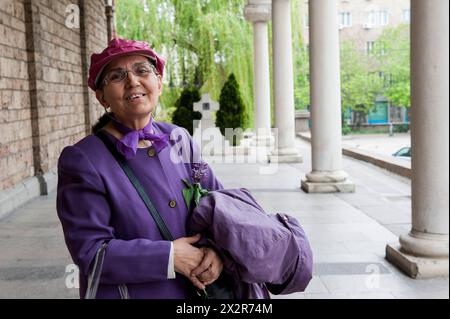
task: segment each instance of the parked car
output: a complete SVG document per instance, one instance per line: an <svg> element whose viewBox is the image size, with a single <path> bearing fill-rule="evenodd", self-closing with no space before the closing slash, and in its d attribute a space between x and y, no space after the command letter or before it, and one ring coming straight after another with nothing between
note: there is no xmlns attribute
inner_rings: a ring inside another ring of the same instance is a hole
<svg viewBox="0 0 450 319"><path fill-rule="evenodd" d="M394 153L393 152L392 156L400 158L411 161L411 148L412 147L408 146L400 149Z"/></svg>

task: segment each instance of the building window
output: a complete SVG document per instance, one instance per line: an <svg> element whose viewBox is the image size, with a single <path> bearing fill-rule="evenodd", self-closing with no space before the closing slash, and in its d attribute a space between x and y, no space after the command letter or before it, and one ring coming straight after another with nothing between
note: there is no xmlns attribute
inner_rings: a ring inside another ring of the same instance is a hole
<svg viewBox="0 0 450 319"><path fill-rule="evenodd" d="M393 85L394 81L392 74L383 72L384 71L380 71L379 70L378 75L383 84L384 89L385 88L388 88Z"/></svg>
<svg viewBox="0 0 450 319"><path fill-rule="evenodd" d="M388 88L389 86L389 76L382 71L381 71L377 74L379 74L379 77L383 84L383 88Z"/></svg>
<svg viewBox="0 0 450 319"><path fill-rule="evenodd" d="M369 11L367 14L366 23L364 25L366 29L369 29L375 26L376 24L376 17L375 12L377 11Z"/></svg>
<svg viewBox="0 0 450 319"><path fill-rule="evenodd" d="M389 24L389 14L388 10L372 10L367 12L366 18L366 22L364 25L364 29L369 29L374 27L385 26Z"/></svg>
<svg viewBox="0 0 450 319"><path fill-rule="evenodd" d="M383 10L379 12L380 18L380 26L385 26L389 24L389 14L387 10Z"/></svg>
<svg viewBox="0 0 450 319"><path fill-rule="evenodd" d="M340 12L339 15L339 29L341 29L345 27L351 27L352 25L352 17L350 12Z"/></svg>
<svg viewBox="0 0 450 319"><path fill-rule="evenodd" d="M410 9L405 9L407 10L403 10L403 22L409 24L410 22Z"/></svg>
<svg viewBox="0 0 450 319"><path fill-rule="evenodd" d="M373 53L375 46L375 41L367 41L366 44L366 53L367 55L371 55Z"/></svg>
<svg viewBox="0 0 450 319"><path fill-rule="evenodd" d="M386 44L385 42L381 42L381 41L377 43L378 45L379 53L381 56L385 56L387 55L387 51Z"/></svg>

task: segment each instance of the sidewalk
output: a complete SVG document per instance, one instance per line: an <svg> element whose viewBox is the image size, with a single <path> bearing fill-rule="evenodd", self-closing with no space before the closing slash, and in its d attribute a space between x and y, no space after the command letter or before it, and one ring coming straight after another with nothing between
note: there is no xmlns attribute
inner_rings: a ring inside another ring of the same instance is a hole
<svg viewBox="0 0 450 319"><path fill-rule="evenodd" d="M311 170L310 144L298 138L297 145L304 159L302 164L278 164L275 174L265 175L258 174L262 164L233 164L215 163L213 158L207 159L226 188L247 187L268 212L286 212L296 217L304 227L312 246L314 254L314 276L306 292L276 297L293 298L449 298L449 277L416 281L406 276L384 259L386 243L398 240L398 235L410 230L410 180L396 175L374 166L345 156L342 164L356 185L356 192L352 194L307 194L300 190L300 179ZM64 244L61 227L55 211L55 193L37 199L0 221L0 298L78 298L77 289L68 289L65 285L66 276L65 267L72 263Z"/></svg>
<svg viewBox="0 0 450 319"><path fill-rule="evenodd" d="M343 136L343 145L347 147L352 148L368 151L382 155L387 156L391 156L394 152L398 151L401 147L411 146L411 138L409 133L395 133L391 136L388 134L355 134L351 135Z"/></svg>
<svg viewBox="0 0 450 319"><path fill-rule="evenodd" d="M390 156L402 147L411 146L411 138L409 133L396 133L390 137L389 134L354 134L342 136L342 146L346 148L365 151L382 156ZM296 133L305 139L309 140L311 137L311 132Z"/></svg>
<svg viewBox="0 0 450 319"><path fill-rule="evenodd" d="M411 142L410 133L397 133L391 137L387 134L357 134L345 136L342 137L342 153L347 156L369 163L404 177L411 179L411 161L404 158L391 156L393 153L406 146L410 146ZM297 136L309 142L311 139L311 132L303 132L301 133L297 133Z"/></svg>
<svg viewBox="0 0 450 319"><path fill-rule="evenodd" d="M64 242L61 225L56 214L56 194L52 193L48 196L43 196L30 202L20 209L0 220L0 298L78 298L78 289L69 289L65 287L66 265L73 264Z"/></svg>

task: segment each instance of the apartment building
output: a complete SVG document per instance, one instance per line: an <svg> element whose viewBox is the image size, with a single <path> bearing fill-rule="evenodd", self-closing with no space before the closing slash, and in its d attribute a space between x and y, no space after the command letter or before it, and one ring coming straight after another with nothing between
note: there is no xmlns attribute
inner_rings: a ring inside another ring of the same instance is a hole
<svg viewBox="0 0 450 319"><path fill-rule="evenodd" d="M358 50L367 53L374 49L377 40L387 27L395 27L403 23L410 23L410 0L340 0L338 5L339 25L340 41L352 41ZM383 97L379 97L376 102L376 106L373 111L369 113L364 120L369 124L379 124L409 122L409 113L407 109L394 106L389 106L387 101ZM306 44L309 44L309 36L308 15L307 10L305 10L303 34ZM348 120L351 124L355 118L355 114L348 114ZM305 1L305 9L309 1Z"/></svg>

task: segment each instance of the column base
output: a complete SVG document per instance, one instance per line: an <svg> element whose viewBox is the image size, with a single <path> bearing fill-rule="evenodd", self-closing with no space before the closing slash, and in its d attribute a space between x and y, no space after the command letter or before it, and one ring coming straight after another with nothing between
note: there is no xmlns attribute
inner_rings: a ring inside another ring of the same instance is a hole
<svg viewBox="0 0 450 319"><path fill-rule="evenodd" d="M407 234L403 234L399 236L399 242L402 248L402 252L409 254L426 258L449 258L449 235L442 234L426 233L413 229Z"/></svg>
<svg viewBox="0 0 450 319"><path fill-rule="evenodd" d="M303 161L303 157L301 156L296 148L287 148L283 149L276 149L272 151L270 155L268 155L268 162L271 163L302 163Z"/></svg>
<svg viewBox="0 0 450 319"><path fill-rule="evenodd" d="M386 259L412 278L428 278L448 276L449 274L449 258L431 258L419 257L408 254L403 251L402 250L400 245L396 243L392 243L386 245Z"/></svg>
<svg viewBox="0 0 450 319"><path fill-rule="evenodd" d="M308 193L351 193L355 192L355 184L348 180L343 181L339 182L311 182L306 179L302 179L301 184L301 189Z"/></svg>
<svg viewBox="0 0 450 319"><path fill-rule="evenodd" d="M305 177L301 182L301 187L305 192L310 193L351 193L355 191L355 184L348 179L348 175L345 171L341 170L337 170L323 171L314 170L306 175Z"/></svg>

